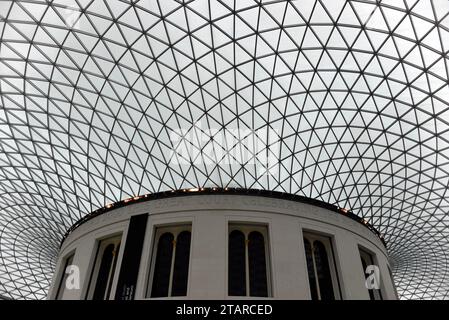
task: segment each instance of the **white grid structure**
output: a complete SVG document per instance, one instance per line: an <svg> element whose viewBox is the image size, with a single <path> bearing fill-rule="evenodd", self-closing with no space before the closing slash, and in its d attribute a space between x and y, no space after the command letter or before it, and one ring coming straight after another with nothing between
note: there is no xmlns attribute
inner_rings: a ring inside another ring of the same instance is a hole
<svg viewBox="0 0 449 320"><path fill-rule="evenodd" d="M54 268L60 241L65 231L82 216L108 204L138 195L185 188L212 187L232 187L286 192L321 200L351 210L368 221L384 235L392 261L398 291L402 299L449 299L449 2L445 0L305 0L292 1L220 0L28 0L18 1L0 0L0 295L13 298L40 299L45 297ZM210 129L220 133L226 141L177 139L197 150L187 156L177 153L173 135L206 132ZM268 138L262 151L249 148L239 132L267 129L277 133L276 139ZM267 164L258 160L262 153L277 159L266 171L258 169ZM244 159L242 149L250 155Z"/></svg>

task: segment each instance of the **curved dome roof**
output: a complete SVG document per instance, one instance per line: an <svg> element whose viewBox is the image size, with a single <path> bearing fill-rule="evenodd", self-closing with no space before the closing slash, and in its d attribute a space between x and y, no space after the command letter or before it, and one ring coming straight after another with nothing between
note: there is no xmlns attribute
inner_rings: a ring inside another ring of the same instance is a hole
<svg viewBox="0 0 449 320"><path fill-rule="evenodd" d="M148 0L134 1L116 0L0 1L0 295L16 298L44 298L50 282L61 237L73 223L96 208L137 195L184 188L221 186L279 191L314 198L349 209L372 224L384 235L392 261L394 276L401 298L448 298L449 284L449 107L448 96L449 4L446 0L308 1Z"/></svg>

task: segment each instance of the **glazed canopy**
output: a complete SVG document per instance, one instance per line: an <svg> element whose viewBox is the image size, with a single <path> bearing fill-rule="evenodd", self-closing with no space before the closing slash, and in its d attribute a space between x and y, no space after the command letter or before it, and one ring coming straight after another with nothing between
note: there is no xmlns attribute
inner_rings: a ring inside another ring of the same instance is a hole
<svg viewBox="0 0 449 320"><path fill-rule="evenodd" d="M172 0L99 0L9 1L0 1L0 296L38 300L46 296L63 235L78 220L93 211L119 201L144 194L189 188L239 188L283 192L315 199L350 210L374 226L385 237L399 294L402 299L421 298L448 299L449 285L449 106L448 97L449 3L445 0L282 1Z"/></svg>

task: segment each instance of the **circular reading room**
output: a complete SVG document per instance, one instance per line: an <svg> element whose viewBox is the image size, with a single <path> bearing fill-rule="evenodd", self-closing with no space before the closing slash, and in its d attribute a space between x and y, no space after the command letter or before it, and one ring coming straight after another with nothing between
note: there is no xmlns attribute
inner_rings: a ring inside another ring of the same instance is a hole
<svg viewBox="0 0 449 320"><path fill-rule="evenodd" d="M230 299L234 298L328 300L360 299L365 300L397 299L386 248L382 236L368 223L347 210L315 200L283 193L235 189L202 189L196 188L131 198L96 211L80 220L67 232L61 246L55 274L49 294L50 299L128 300L139 299Z"/></svg>

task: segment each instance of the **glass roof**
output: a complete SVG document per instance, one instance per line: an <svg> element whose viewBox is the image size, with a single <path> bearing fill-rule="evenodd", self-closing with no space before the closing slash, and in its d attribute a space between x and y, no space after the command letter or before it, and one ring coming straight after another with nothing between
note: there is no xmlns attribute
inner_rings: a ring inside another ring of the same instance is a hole
<svg viewBox="0 0 449 320"><path fill-rule="evenodd" d="M258 189L286 192L314 198L349 209L367 220L385 236L400 297L404 299L449 299L449 105L448 98L449 2L445 0L317 0L284 1L172 0L45 0L0 1L0 6L0 296L30 299L45 298L53 272L60 241L66 230L84 215L107 204L138 195L176 189L214 186Z"/></svg>

